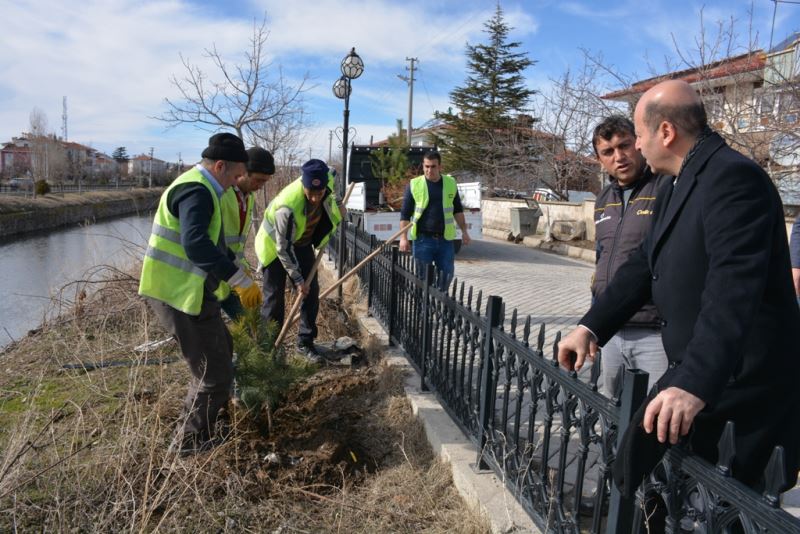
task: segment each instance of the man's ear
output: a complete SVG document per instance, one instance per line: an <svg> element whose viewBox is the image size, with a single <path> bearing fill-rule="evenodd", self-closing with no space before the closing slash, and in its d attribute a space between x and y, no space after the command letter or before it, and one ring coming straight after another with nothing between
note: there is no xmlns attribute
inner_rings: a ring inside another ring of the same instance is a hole
<svg viewBox="0 0 800 534"><path fill-rule="evenodd" d="M677 137L677 131L675 125L667 121L662 121L658 129L658 134L661 139L663 146L667 147L674 143Z"/></svg>

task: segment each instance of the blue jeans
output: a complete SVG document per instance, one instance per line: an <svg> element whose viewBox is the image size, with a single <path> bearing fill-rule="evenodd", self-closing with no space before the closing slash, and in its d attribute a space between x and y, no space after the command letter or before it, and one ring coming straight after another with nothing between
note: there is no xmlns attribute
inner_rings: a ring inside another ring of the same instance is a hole
<svg viewBox="0 0 800 534"><path fill-rule="evenodd" d="M418 235L417 239L412 241L412 250L413 256L416 261L417 271L418 276L424 278L427 264L433 264L438 272L437 288L445 292L454 275L454 263L455 255L453 242L440 237L433 237L425 235Z"/></svg>

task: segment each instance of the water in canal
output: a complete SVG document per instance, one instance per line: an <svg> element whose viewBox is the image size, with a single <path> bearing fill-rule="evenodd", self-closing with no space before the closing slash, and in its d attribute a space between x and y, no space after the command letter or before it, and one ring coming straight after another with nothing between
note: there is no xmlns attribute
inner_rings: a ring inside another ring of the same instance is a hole
<svg viewBox="0 0 800 534"><path fill-rule="evenodd" d="M142 256L152 223L152 214L131 216L103 221L90 225L75 226L43 233L33 234L6 242L0 242L0 342L0 347L25 335L27 331L40 325L48 310L52 308L51 300L66 284L84 278L88 270L97 265L112 265L119 268L131 267ZM63 296L71 301L76 297L73 288Z"/></svg>

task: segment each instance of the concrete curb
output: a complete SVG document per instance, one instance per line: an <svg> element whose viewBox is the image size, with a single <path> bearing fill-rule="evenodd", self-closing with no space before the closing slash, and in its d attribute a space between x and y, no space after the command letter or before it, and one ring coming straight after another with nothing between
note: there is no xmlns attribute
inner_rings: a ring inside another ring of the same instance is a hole
<svg viewBox="0 0 800 534"><path fill-rule="evenodd" d="M389 346L384 352L387 363L405 371L405 393L411 404L413 412L423 423L428 441L436 453L451 466L453 481L458 491L469 504L482 512L489 520L492 532L497 534L516 533L541 533L511 492L506 489L502 481L492 472L476 473L473 468L477 458L475 446L452 420L434 394L420 391L420 377L402 350ZM388 335L376 319L369 317L359 317L359 325L366 337L373 339L383 346L388 347Z"/></svg>
<svg viewBox="0 0 800 534"><path fill-rule="evenodd" d="M549 242L545 241L543 237L533 236L528 236L523 238L522 243L526 246L566 256L593 264L595 263L595 251L579 247L569 245L563 242L553 241ZM482 229L483 234L501 240L506 240L509 232L501 230L486 228Z"/></svg>

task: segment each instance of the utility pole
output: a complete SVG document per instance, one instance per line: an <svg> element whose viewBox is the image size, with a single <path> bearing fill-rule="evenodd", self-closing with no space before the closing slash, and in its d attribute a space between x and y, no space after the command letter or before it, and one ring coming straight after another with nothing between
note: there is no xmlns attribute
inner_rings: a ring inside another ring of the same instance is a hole
<svg viewBox="0 0 800 534"><path fill-rule="evenodd" d="M329 145L328 164L330 165L331 160L332 156L332 146L333 130L329 130Z"/></svg>
<svg viewBox="0 0 800 534"><path fill-rule="evenodd" d="M412 58L406 57L406 61L410 61L410 66L406 67L406 70L409 71L409 76L397 75L401 80L406 81L409 87L408 115L407 132L407 141L409 146L411 146L413 128L412 124L413 98L413 90L414 80L415 62L419 62L418 58Z"/></svg>
<svg viewBox="0 0 800 534"><path fill-rule="evenodd" d="M152 189L152 180L153 160L154 148L150 146L150 150L149 155L150 155L149 168L149 176L148 187Z"/></svg>
<svg viewBox="0 0 800 534"><path fill-rule="evenodd" d="M67 111L67 96L63 96L62 105L62 137L65 142L68 140L67 119L68 118Z"/></svg>

